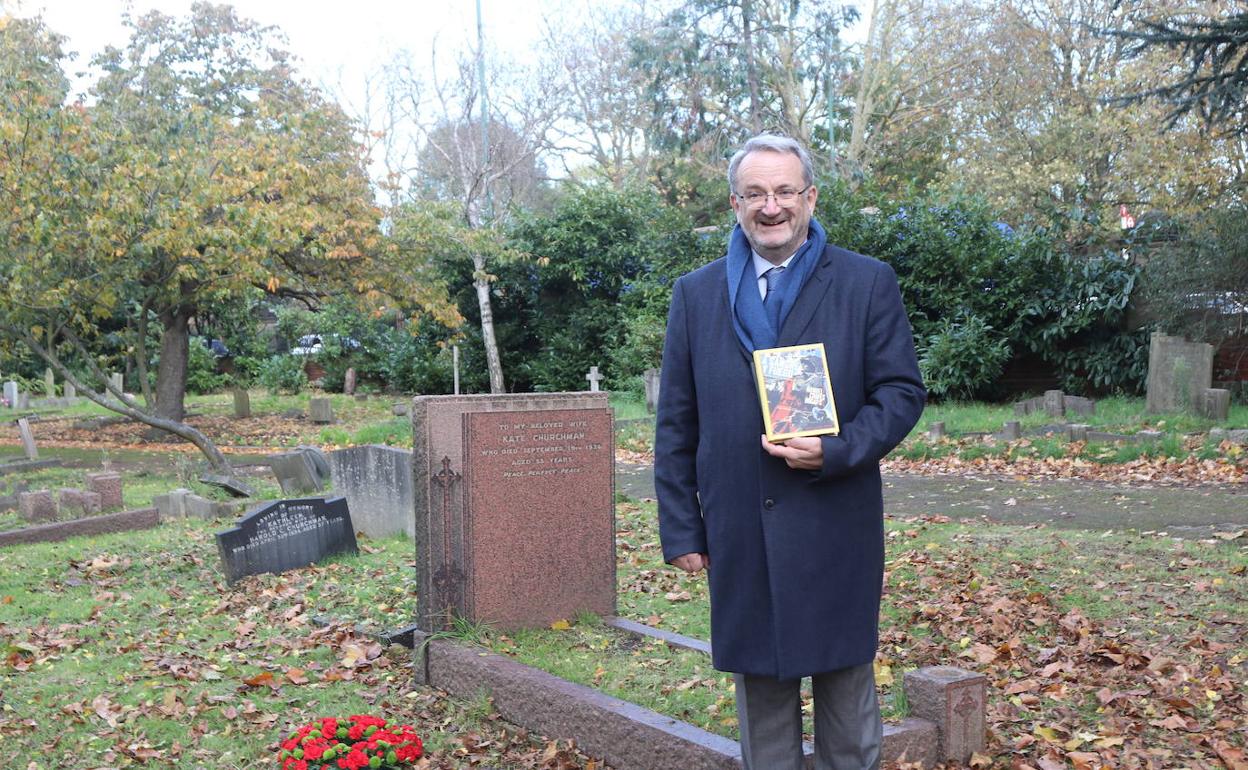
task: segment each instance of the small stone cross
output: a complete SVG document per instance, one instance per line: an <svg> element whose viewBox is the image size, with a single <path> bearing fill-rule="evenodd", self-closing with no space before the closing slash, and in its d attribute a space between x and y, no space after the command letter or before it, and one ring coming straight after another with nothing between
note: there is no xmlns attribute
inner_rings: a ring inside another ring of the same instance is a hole
<svg viewBox="0 0 1248 770"><path fill-rule="evenodd" d="M591 366L589 372L584 378L590 382L590 392L598 392L600 389L599 384L604 377L600 374L597 366Z"/></svg>

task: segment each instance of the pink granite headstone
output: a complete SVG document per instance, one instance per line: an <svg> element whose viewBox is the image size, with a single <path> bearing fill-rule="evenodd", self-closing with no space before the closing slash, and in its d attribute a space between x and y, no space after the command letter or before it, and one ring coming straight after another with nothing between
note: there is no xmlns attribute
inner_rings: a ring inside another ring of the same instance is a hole
<svg viewBox="0 0 1248 770"><path fill-rule="evenodd" d="M419 624L426 630L443 630L454 616L500 628L541 627L584 611L605 615L615 613L613 417L605 392L418 397L413 401L415 514L417 548Z"/></svg>
<svg viewBox="0 0 1248 770"><path fill-rule="evenodd" d="M120 474L112 472L99 472L97 473L88 473L86 477L88 489L100 495L102 505L104 509L120 508L123 504L122 489L122 478Z"/></svg>

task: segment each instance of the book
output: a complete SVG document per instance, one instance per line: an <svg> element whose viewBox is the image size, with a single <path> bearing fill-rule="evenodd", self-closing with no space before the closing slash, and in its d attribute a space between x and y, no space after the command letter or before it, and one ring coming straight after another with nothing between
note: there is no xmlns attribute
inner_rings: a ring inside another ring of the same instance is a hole
<svg viewBox="0 0 1248 770"><path fill-rule="evenodd" d="M767 441L778 442L801 436L835 435L839 433L839 425L825 350L823 342L803 345L756 350L753 355L755 372Z"/></svg>

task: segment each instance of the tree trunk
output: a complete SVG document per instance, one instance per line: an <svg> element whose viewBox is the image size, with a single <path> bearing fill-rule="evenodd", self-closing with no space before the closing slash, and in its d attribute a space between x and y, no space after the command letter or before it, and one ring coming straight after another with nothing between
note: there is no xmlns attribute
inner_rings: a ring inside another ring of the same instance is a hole
<svg viewBox="0 0 1248 770"><path fill-rule="evenodd" d="M185 413L184 404L189 356L189 333L188 329L190 314L186 309L178 307L160 313L160 317L163 327L160 358L157 370L155 417L174 422L181 422Z"/></svg>
<svg viewBox="0 0 1248 770"><path fill-rule="evenodd" d="M29 331L5 329L11 335L24 340L29 348L60 374L65 381L75 386L79 394L107 409L148 425L174 434L188 441L197 447L216 473L234 478L234 470L225 456L208 437L198 430L179 421L166 419L144 412L128 396L124 403L89 386L86 379L80 379L58 357L51 346L45 349ZM94 362L90 354L72 334L66 334L70 342L76 348L79 357L100 382L106 380L107 376Z"/></svg>
<svg viewBox="0 0 1248 770"><path fill-rule="evenodd" d="M752 0L742 0L741 6L742 18L742 45L746 66L747 80L750 97L750 125L753 135L761 134L763 128L757 69L755 61L752 31Z"/></svg>
<svg viewBox="0 0 1248 770"><path fill-rule="evenodd" d="M490 381L491 393L500 394L505 392L501 362L496 340L492 315L492 308L489 291L490 286L486 273L485 259L481 256L473 255L474 271L474 285L476 289L481 320L482 337L485 349Z"/></svg>

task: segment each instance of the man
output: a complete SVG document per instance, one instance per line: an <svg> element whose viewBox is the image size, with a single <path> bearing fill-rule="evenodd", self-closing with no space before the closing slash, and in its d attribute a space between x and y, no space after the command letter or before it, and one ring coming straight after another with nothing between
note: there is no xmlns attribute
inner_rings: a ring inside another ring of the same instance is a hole
<svg viewBox="0 0 1248 770"><path fill-rule="evenodd" d="M717 669L734 672L744 763L747 770L796 770L801 764L800 677L812 676L815 701L816 768L843 770L878 767L882 730L873 676L883 571L882 492L878 461L907 435L919 417L926 397L894 271L883 263L828 244L824 230L812 216L817 198L810 156L794 139L766 134L747 141L729 163L730 202L737 219L726 256L680 278L674 285L666 336L657 422L655 471L664 559L691 574L707 568L710 582L713 661ZM773 446L765 441L751 354L756 349L823 342L840 422L840 435L795 438Z"/></svg>

